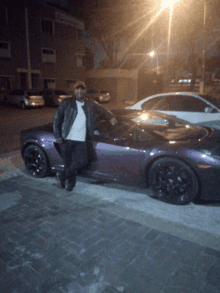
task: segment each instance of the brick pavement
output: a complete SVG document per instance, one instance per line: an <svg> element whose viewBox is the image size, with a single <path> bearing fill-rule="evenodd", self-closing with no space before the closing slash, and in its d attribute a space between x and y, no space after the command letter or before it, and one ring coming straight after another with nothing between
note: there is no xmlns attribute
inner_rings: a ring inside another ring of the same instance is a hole
<svg viewBox="0 0 220 293"><path fill-rule="evenodd" d="M135 221L128 220L123 217L102 210L101 206L114 205L107 202L99 202L99 205L94 204L84 204L73 200L76 196L73 191L68 197L64 190L59 196L50 190L40 191L30 184L31 178L21 176L0 182L0 198L5 207L0 213L1 228L0 235L0 292L21 293L32 292L47 293L120 293L174 293L215 293L220 292L220 252L140 224ZM11 197L11 203L7 202Z"/></svg>

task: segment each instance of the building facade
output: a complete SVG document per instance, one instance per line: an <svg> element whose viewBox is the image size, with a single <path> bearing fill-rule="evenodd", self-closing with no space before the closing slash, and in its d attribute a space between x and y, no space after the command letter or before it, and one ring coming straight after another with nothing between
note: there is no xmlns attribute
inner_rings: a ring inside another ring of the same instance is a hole
<svg viewBox="0 0 220 293"><path fill-rule="evenodd" d="M0 5L0 81L1 91L17 88L28 89L28 90L35 89L39 90L45 88L62 89L68 92L72 92L72 86L75 81L79 79L85 81L85 69L83 65L83 60L85 53L85 49L83 39L84 25L82 21L72 16L61 10L48 5L39 4L34 1L26 5L19 5L14 1L9 0Z"/></svg>

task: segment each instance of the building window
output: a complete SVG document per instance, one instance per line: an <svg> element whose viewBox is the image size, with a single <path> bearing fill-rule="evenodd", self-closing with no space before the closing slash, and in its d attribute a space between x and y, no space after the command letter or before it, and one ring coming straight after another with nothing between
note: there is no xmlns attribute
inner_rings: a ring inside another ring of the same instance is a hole
<svg viewBox="0 0 220 293"><path fill-rule="evenodd" d="M11 78L9 77L0 76L0 84L1 88L0 89L3 90L11 90Z"/></svg>
<svg viewBox="0 0 220 293"><path fill-rule="evenodd" d="M47 19L43 19L42 17L41 22L41 29L42 33L49 34L54 34L54 25L53 21Z"/></svg>
<svg viewBox="0 0 220 293"><path fill-rule="evenodd" d="M8 24L7 9L6 7L0 6L0 25L2 26L6 26Z"/></svg>
<svg viewBox="0 0 220 293"><path fill-rule="evenodd" d="M82 67L83 65L83 61L84 55L78 54L76 54L76 63L77 67Z"/></svg>
<svg viewBox="0 0 220 293"><path fill-rule="evenodd" d="M0 57L3 58L11 58L11 56L10 43L6 42L0 42Z"/></svg>
<svg viewBox="0 0 220 293"><path fill-rule="evenodd" d="M55 63L56 61L56 54L55 49L42 48L42 62L44 62Z"/></svg>
<svg viewBox="0 0 220 293"><path fill-rule="evenodd" d="M54 79L44 79L44 89L56 89L55 79L54 81Z"/></svg>
<svg viewBox="0 0 220 293"><path fill-rule="evenodd" d="M66 80L66 87L67 91L73 91L73 84L77 81L75 80Z"/></svg>

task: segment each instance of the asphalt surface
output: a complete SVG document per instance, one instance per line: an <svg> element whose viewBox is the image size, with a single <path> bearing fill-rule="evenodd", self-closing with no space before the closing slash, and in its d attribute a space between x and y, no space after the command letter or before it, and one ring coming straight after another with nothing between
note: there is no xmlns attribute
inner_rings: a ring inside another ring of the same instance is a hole
<svg viewBox="0 0 220 293"><path fill-rule="evenodd" d="M58 188L54 178L36 180L26 175L21 161L12 155L0 157L0 219L1 223L0 240L0 292L24 293L29 292L55 293L59 292L72 293L114 293L118 292L131 293L170 293L174 292L183 293L187 292L214 293L220 292L220 249L212 249L217 246L218 234L215 240L211 239L214 234L203 233L204 237L210 237L210 246L208 240L204 241L207 245L202 245L192 237L195 241L190 241L185 226L185 232L179 230L183 229L183 225L172 223L177 228L170 233L164 232L172 225L166 219L158 225L151 212L140 212L129 206L121 205L111 201L107 198L94 195L94 184L86 183L87 187L91 185L91 192L84 188L82 180L71 193ZM195 234L195 229L188 227L190 232Z"/></svg>

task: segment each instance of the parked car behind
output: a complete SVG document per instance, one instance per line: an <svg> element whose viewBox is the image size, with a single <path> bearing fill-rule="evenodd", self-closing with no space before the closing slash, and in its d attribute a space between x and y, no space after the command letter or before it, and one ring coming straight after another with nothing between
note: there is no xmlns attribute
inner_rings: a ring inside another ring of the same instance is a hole
<svg viewBox="0 0 220 293"><path fill-rule="evenodd" d="M148 111L151 110L155 110L166 114L173 115L177 117L185 120L191 123L198 124L204 126L220 129L220 99L210 95L205 94L201 94L193 92L169 92L167 93L163 93L147 97L141 100L129 108L131 109L144 110Z"/></svg>
<svg viewBox="0 0 220 293"><path fill-rule="evenodd" d="M100 103L109 102L110 100L110 95L108 91L104 90L88 89L87 92L87 98L94 100Z"/></svg>
<svg viewBox="0 0 220 293"><path fill-rule="evenodd" d="M5 97L5 104L10 104L18 106L23 109L27 108L28 107L43 107L45 104L44 100L42 96L39 91L28 91L20 89L16 89L12 91L11 91L7 97Z"/></svg>
<svg viewBox="0 0 220 293"><path fill-rule="evenodd" d="M44 99L46 107L47 106L53 106L51 107L59 106L62 101L67 98L72 97L72 95L68 94L63 90L59 89L54 90L52 89L45 89L41 91L41 93Z"/></svg>

